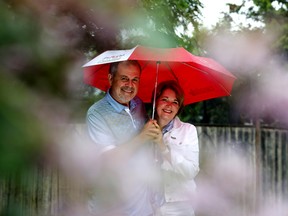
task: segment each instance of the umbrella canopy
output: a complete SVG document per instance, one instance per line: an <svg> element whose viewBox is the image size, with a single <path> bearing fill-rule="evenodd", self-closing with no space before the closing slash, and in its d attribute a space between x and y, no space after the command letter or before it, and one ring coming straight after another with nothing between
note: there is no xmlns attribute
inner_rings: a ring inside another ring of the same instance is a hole
<svg viewBox="0 0 288 216"><path fill-rule="evenodd" d="M183 89L185 94L184 105L193 103L209 99L230 95L236 77L228 71L221 65L212 59L210 58L196 56L181 47L177 48L154 48L141 46L137 46L132 49L126 50L113 50L107 51L99 55L84 65L84 82L106 92L110 86L108 80L108 75L110 63L115 62L129 60L136 60L140 63L142 70L139 87L138 96L146 103L150 103L152 98L152 94L157 83L168 80L177 80Z"/></svg>

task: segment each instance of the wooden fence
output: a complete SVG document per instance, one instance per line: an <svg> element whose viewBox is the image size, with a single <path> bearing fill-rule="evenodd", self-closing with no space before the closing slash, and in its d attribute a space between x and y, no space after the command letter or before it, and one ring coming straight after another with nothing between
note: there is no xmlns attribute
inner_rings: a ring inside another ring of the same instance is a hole
<svg viewBox="0 0 288 216"><path fill-rule="evenodd" d="M228 148L234 151L240 151L245 153L250 164L255 171L260 173L256 175L255 186L260 190L262 194L270 194L276 199L280 199L288 197L288 139L288 134L287 130L262 128L259 134L254 127L227 127L211 126L207 127L201 126L197 126L201 153L200 162L203 163L204 158L212 154L222 148ZM58 212L65 212L65 208L71 200L76 200L81 196L72 184L69 183L69 180L62 176L57 169L44 167L45 169L39 168L32 170L30 174L26 175L27 179L23 178L17 180L15 176L0 180L0 215L15 215L39 216L62 215ZM257 142L257 134L261 138ZM257 144L261 147L257 151Z"/></svg>
<svg viewBox="0 0 288 216"><path fill-rule="evenodd" d="M247 159L252 168L255 172L255 186L259 193L259 196L269 195L275 199L288 199L288 131L281 129L261 128L258 133L260 139L257 142L257 129L254 127L197 127L201 152L205 155L214 152L218 149L232 148L235 152L239 151L245 154ZM256 148L258 144L260 148Z"/></svg>

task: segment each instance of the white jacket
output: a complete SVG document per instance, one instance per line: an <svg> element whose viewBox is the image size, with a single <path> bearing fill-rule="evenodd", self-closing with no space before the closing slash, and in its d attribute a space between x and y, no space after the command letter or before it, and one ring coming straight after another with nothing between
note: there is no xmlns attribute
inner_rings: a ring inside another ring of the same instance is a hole
<svg viewBox="0 0 288 216"><path fill-rule="evenodd" d="M164 134L163 139L165 144L170 147L171 157L171 163L164 160L161 166L163 172L165 197L166 202L170 202L181 201L189 200L189 198L194 192L196 187L194 179L199 171L199 151L198 138L197 131L195 126L191 124L182 122L177 116L174 121L173 128L168 132Z"/></svg>

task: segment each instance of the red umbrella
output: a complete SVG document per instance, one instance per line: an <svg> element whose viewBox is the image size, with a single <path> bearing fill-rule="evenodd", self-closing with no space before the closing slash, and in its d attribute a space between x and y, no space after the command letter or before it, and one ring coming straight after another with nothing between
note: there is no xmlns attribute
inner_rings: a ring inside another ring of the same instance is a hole
<svg viewBox="0 0 288 216"><path fill-rule="evenodd" d="M99 55L84 65L84 82L101 90L107 91L109 87L108 77L109 65L113 62L128 60L136 60L140 63L142 70L138 95L145 103L151 103L152 93L158 83L168 80L177 80L183 89L185 96L184 105L189 104L209 99L230 95L236 77L214 60L210 58L196 56L181 47L177 48L154 48L141 46L137 46L132 49L126 50L113 50L107 51ZM153 103L153 111L155 105Z"/></svg>

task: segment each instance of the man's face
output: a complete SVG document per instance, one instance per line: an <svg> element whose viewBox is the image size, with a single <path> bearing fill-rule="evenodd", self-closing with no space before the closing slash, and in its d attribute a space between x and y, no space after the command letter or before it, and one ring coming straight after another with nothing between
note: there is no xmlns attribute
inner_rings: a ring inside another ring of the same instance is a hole
<svg viewBox="0 0 288 216"><path fill-rule="evenodd" d="M124 105L128 105L128 104L136 95L138 91L140 78L140 70L138 66L130 64L128 65L123 64L119 63L117 72L116 73L114 77L112 77L109 73L108 77L111 87L110 92L111 96L118 102Z"/></svg>

